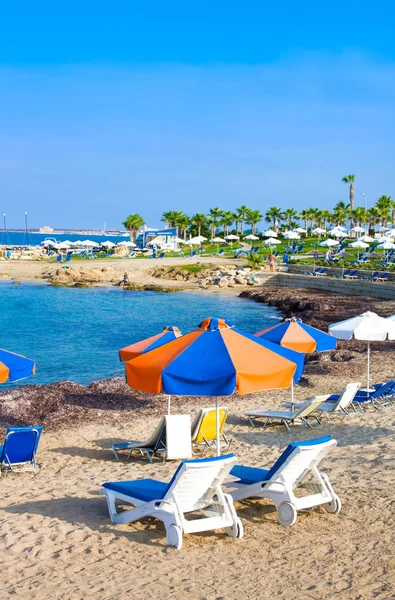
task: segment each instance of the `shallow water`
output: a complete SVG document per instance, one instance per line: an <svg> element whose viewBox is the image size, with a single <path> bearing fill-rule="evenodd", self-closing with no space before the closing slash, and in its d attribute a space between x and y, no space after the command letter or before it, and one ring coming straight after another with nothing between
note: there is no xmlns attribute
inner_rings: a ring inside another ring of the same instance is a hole
<svg viewBox="0 0 395 600"><path fill-rule="evenodd" d="M49 383L65 379L84 384L116 375L123 375L124 369L118 358L118 349L160 332L165 325L176 325L184 333L191 331L207 316L224 317L232 321L238 328L251 333L276 323L281 316L277 309L232 296L189 293L163 293L132 291L125 291L115 288L70 289L28 284L17 285L2 283L0 287L0 347L25 355L37 362L37 374L24 383Z"/></svg>

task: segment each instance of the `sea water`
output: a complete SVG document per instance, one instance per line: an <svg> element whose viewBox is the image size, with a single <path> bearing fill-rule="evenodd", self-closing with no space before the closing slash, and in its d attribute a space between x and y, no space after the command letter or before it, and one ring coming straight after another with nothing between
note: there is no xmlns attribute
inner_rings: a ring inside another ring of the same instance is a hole
<svg viewBox="0 0 395 600"><path fill-rule="evenodd" d="M35 360L37 365L37 374L27 379L25 383L49 383L61 380L70 380L83 384L88 384L96 380L124 374L124 368L118 357L118 349L160 332L167 325L175 325L184 333L191 332L205 317L221 317L229 319L241 330L252 333L277 323L281 316L277 309L230 295L189 293L160 293L145 291L128 291L117 288L101 288L75 289L28 284L17 285L5 282L0 284L0 347L26 356Z"/></svg>

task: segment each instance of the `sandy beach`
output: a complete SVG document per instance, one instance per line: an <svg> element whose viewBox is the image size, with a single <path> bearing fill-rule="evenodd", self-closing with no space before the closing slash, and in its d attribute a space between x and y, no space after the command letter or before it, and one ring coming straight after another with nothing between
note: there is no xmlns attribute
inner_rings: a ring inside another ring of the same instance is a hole
<svg viewBox="0 0 395 600"><path fill-rule="evenodd" d="M282 426L252 428L243 416L243 411L252 408L280 408L282 402L290 398L290 390L278 390L241 397L236 395L222 400L231 413L225 430L240 464L268 468L288 443L331 434L339 444L322 465L344 505L340 515L331 516L319 508L299 514L296 524L289 528L279 525L273 505L267 501L250 501L235 504L246 531L243 539L235 541L221 532L186 535L181 551L167 547L163 525L151 519L129 525L112 525L104 498L98 493L102 482L148 477L168 481L177 465L156 460L153 465L139 458L116 461L109 447L116 441L146 438L166 410L167 398L133 392L120 377L85 387L68 381L45 386L26 385L0 394L0 426L43 423L44 427L38 458L42 466L39 475L11 474L1 480L0 516L3 582L0 597L75 600L98 597L102 600L161 598L204 600L263 599L300 600L343 599L358 600L395 598L395 559L392 552L395 541L394 497L395 475L395 405L378 411L371 407L362 414L312 430L295 426L289 435ZM365 381L366 356L364 343L341 343L336 351L308 358L301 385L296 388L296 399L340 391L347 381ZM311 291L274 289L250 292L285 309L287 302L309 323L320 317L325 322L369 305L385 314L395 312L393 303L343 296L311 295ZM393 378L393 342L373 345L371 373L373 382ZM192 419L199 408L213 405L209 398L172 398L172 412L191 414ZM38 275L45 266L29 263L25 274ZM136 271L143 281L148 261L136 261ZM1 272L12 276L11 265L1 265ZM14 277L23 278L20 263L15 266Z"/></svg>

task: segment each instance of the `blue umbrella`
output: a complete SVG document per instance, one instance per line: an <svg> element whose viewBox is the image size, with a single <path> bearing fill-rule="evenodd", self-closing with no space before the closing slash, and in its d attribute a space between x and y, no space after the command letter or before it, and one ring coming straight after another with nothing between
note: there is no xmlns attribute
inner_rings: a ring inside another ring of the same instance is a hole
<svg viewBox="0 0 395 600"><path fill-rule="evenodd" d="M7 381L14 382L26 378L35 373L36 366L34 361L23 356L1 349L0 350L0 383L4 383Z"/></svg>

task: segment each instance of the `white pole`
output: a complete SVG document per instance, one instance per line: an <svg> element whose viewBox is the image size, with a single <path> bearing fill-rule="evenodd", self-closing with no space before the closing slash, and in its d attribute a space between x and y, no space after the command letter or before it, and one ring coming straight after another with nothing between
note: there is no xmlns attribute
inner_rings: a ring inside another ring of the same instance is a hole
<svg viewBox="0 0 395 600"><path fill-rule="evenodd" d="M220 442L220 417L219 404L219 400L217 396L216 399L216 455L219 456L221 455Z"/></svg>
<svg viewBox="0 0 395 600"><path fill-rule="evenodd" d="M291 390L291 409L293 412L294 408L294 381L292 377Z"/></svg>
<svg viewBox="0 0 395 600"><path fill-rule="evenodd" d="M367 353L367 388L368 392L370 388L369 384L370 366L370 343L368 340Z"/></svg>
<svg viewBox="0 0 395 600"><path fill-rule="evenodd" d="M171 397L172 396L168 395L168 415L170 415L171 407Z"/></svg>

